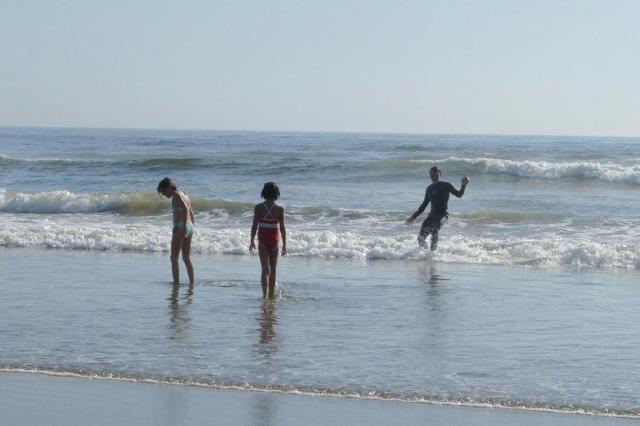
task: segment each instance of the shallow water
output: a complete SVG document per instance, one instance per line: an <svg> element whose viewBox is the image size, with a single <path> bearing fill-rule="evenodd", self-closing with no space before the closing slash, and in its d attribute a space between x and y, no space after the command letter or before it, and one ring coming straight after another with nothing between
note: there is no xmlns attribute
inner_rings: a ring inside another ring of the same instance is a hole
<svg viewBox="0 0 640 426"><path fill-rule="evenodd" d="M0 262L8 282L0 291L0 334L4 337L0 360L3 371L49 371L86 376L110 376L139 380L386 398L511 406L632 415L640 415L640 378L635 367L640 356L640 333L634 325L640 318L637 308L640 298L636 272L598 272L548 271L509 267L439 264L434 262L325 260L292 258L282 260L279 301L263 303L260 297L257 257L236 256L197 256L195 261L199 279L195 287L167 283L168 259L158 255L3 249Z"/></svg>

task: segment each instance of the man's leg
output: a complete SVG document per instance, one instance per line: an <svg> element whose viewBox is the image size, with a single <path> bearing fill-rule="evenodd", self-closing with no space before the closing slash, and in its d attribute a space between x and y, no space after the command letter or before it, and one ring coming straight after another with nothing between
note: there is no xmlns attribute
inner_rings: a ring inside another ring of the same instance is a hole
<svg viewBox="0 0 640 426"><path fill-rule="evenodd" d="M439 231L441 227L448 220L447 216L445 216L440 218L436 219L432 225L431 232L431 238L430 251L436 251L439 239Z"/></svg>
<svg viewBox="0 0 640 426"><path fill-rule="evenodd" d="M418 240L419 246L426 249L427 248L426 239L433 231L432 222L431 222L429 217L423 221L418 237Z"/></svg>
<svg viewBox="0 0 640 426"><path fill-rule="evenodd" d="M438 228L434 228L431 232L431 237L430 250L432 251L436 251L438 243L438 238L439 230Z"/></svg>

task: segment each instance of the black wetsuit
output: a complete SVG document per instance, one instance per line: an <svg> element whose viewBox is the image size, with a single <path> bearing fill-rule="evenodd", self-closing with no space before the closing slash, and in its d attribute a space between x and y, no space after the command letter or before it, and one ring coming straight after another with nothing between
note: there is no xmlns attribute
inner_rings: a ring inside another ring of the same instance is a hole
<svg viewBox="0 0 640 426"><path fill-rule="evenodd" d="M460 190L456 190L450 182L438 181L427 187L424 200L418 209L411 217L417 218L425 209L431 201L431 209L429 214L422 224L418 239L419 243L422 247L426 246L425 239L430 234L432 235L430 249L436 251L438 240L438 232L440 228L448 218L448 206L449 194L452 194L459 198L463 196L466 186L462 186Z"/></svg>

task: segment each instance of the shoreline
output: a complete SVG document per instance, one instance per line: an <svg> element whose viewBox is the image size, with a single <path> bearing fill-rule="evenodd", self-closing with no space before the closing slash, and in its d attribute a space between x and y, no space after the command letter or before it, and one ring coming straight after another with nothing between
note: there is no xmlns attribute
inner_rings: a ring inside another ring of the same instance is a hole
<svg viewBox="0 0 640 426"><path fill-rule="evenodd" d="M545 406L508 405L508 401L485 402L481 401L449 400L441 399L436 396L429 398L403 398L399 396L390 396L376 395L372 393L360 395L344 390L304 389L298 389L294 387L258 386L247 383L243 384L234 384L210 382L199 380L188 380L177 378L152 377L110 373L77 373L70 371L61 371L42 369L34 368L0 368L0 383L4 374L13 375L30 375L36 377L41 377L121 383L181 387L217 391L248 392L307 397L314 398L328 398L345 399L359 401L377 401L382 403L389 402L407 404L468 408L473 409L508 410L529 413L539 413L632 420L640 420L640 413L628 413L621 410L608 410L600 412L578 407L565 409Z"/></svg>
<svg viewBox="0 0 640 426"><path fill-rule="evenodd" d="M301 394L269 391L219 389L196 386L59 376L47 374L15 373L1 372L0 377L0 395L5 419L11 424L21 425L44 424L54 425L87 423L96 425L119 424L187 424L192 425L209 424L213 418L224 424L286 425L291 424L323 425L328 424L365 424L370 425L423 423L427 418L431 424L483 425L504 424L535 425L621 425L637 423L636 419L598 415L584 415L513 408L498 408L431 403Z"/></svg>

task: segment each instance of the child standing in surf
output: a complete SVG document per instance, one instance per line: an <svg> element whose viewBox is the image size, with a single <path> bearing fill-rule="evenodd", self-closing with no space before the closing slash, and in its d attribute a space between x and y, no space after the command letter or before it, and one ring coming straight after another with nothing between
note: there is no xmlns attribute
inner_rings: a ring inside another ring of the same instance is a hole
<svg viewBox="0 0 640 426"><path fill-rule="evenodd" d="M175 285L179 283L179 256L182 251L182 257L186 267L190 284L194 284L195 280L194 273L194 269L190 258L192 237L195 220L195 216L192 209L190 198L182 191L178 189L174 181L170 178L166 176L158 185L157 190L161 195L172 199L173 223L173 229L171 245L171 253L170 257L171 261L173 281Z"/></svg>
<svg viewBox="0 0 640 426"><path fill-rule="evenodd" d="M287 251L286 246L286 231L284 217L285 211L284 207L277 204L276 201L280 196L280 191L278 185L273 182L266 182L262 190L261 196L265 201L256 205L254 209L254 214L251 232L249 251L253 253L256 248L255 240L256 232L258 235L258 254L260 259L262 271L261 274L261 282L264 299L273 299L277 296L275 295L276 279L276 272L279 254L286 255ZM280 240L282 240L282 244L280 247Z"/></svg>

